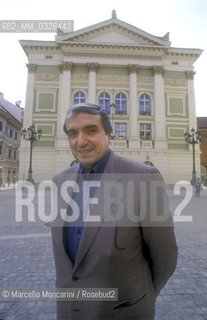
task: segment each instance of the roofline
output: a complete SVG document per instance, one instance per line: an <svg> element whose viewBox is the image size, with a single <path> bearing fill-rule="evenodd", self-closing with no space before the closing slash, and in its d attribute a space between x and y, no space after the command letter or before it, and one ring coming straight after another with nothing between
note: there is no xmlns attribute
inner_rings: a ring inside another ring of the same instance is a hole
<svg viewBox="0 0 207 320"><path fill-rule="evenodd" d="M37 40L19 40L19 42L26 55L28 56L28 54L26 50L27 47L31 47L33 46L38 47L36 46L45 47L57 48L57 44L56 41Z"/></svg>
<svg viewBox="0 0 207 320"><path fill-rule="evenodd" d="M0 104L0 109L4 109L2 110L6 113L7 117L12 118L12 120L13 120L18 123L21 128L22 126L22 121L20 121L16 118L7 110Z"/></svg>
<svg viewBox="0 0 207 320"><path fill-rule="evenodd" d="M110 18L110 19L100 22L84 28L78 30L73 32L67 33L63 35L57 35L55 38L58 43L59 43L65 40L65 39L69 39L87 32L89 32L96 28L96 29L99 28L108 26L113 23L119 25L132 31L136 33L138 33L146 37L151 39L152 41L157 42L164 46L170 46L170 41L166 40L161 37L155 36L140 29L134 26L116 18Z"/></svg>
<svg viewBox="0 0 207 320"><path fill-rule="evenodd" d="M179 53L179 50L181 54L182 53L184 52L190 54L196 54L200 56L204 50L196 48L185 48L175 47L172 47L168 48L168 53Z"/></svg>
<svg viewBox="0 0 207 320"><path fill-rule="evenodd" d="M57 44L56 41L34 40L19 40L19 42L23 49L26 47L45 47L58 48L59 46L66 45L79 45L96 46L94 45L103 46L125 46L140 47L165 49L170 53L176 53L179 51L184 51L187 53L195 53L200 54L204 51L203 49L193 48L172 47L166 47L150 45L127 44L119 43L121 44L113 43L105 43L99 42L101 43L83 42L72 42L74 41L68 42L62 42Z"/></svg>

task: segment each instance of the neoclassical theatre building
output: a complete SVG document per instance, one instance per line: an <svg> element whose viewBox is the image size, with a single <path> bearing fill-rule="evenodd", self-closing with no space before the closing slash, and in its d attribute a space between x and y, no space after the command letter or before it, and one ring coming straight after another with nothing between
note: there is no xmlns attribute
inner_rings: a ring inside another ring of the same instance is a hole
<svg viewBox="0 0 207 320"><path fill-rule="evenodd" d="M118 19L114 10L110 19L71 33L64 33L59 29L55 41L39 41L21 40L20 43L28 58L28 75L24 117L24 128L34 124L37 131L40 127L43 132L41 139L34 143L33 154L33 174L35 181L49 179L56 173L69 166L74 159L69 147L67 138L63 132L62 127L68 107L75 103L86 102L98 104L110 114L113 127L113 138L111 142L111 149L124 156L156 166L161 172L168 183L174 183L178 180L191 179L192 165L192 151L185 141L184 132L196 127L195 99L194 88L194 63L203 51L199 49L171 48L168 32L162 38L151 34ZM20 152L20 179L26 179L29 164L29 141L22 141ZM200 171L199 149L196 148L196 170Z"/></svg>

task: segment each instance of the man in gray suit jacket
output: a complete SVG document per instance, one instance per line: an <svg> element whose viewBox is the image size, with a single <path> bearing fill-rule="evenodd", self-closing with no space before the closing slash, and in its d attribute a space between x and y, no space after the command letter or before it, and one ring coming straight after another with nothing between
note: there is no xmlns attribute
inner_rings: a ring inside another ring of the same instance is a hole
<svg viewBox="0 0 207 320"><path fill-rule="evenodd" d="M154 319L156 297L176 268L177 254L177 248L171 216L163 180L159 172L156 168L114 154L109 148L110 137L112 130L108 114L98 106L89 104L78 104L69 109L64 124L64 130L68 137L72 153L79 164L65 170L53 178L58 190L58 219L52 229L52 236L57 279L57 288L79 288L87 290L95 290L106 288L117 289L117 300L113 299L80 300L57 301L57 314L58 320L67 319L85 319L89 320L110 319L129 319L150 320Z"/></svg>

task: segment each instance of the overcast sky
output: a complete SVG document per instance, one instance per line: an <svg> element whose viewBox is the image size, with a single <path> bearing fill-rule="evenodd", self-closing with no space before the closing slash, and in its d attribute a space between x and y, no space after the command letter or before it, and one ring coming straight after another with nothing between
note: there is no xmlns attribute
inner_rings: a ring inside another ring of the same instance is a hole
<svg viewBox="0 0 207 320"><path fill-rule="evenodd" d="M115 9L117 14L117 18L137 27L156 36L163 36L166 32L170 32L171 47L192 48L196 48L205 50L195 64L195 73L196 110L197 116L207 116L207 100L205 95L207 88L205 77L207 73L207 0L135 0L129 0L125 1L117 0L107 0L101 1L93 0L83 1L77 0L73 1L59 0L54 2L47 0L15 0L3 0L6 2L1 5L0 20L74 20L74 31L102 21L110 19L112 10ZM18 41L19 39L44 40L55 40L55 33L0 33L0 91L4 93L4 97L11 102L21 100L24 108L25 100L27 73L27 67L26 69L27 58Z"/></svg>

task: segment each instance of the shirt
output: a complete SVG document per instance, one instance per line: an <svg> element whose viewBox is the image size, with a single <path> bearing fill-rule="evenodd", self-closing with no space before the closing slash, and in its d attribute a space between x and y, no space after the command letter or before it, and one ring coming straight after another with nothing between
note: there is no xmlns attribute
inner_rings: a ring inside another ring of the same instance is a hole
<svg viewBox="0 0 207 320"><path fill-rule="evenodd" d="M67 254L71 260L74 266L75 264L76 258L81 237L83 230L83 200L84 202L83 195L83 181L92 179L95 180L100 180L101 176L104 171L107 162L111 152L110 148L100 161L92 168L90 172L86 172L83 166L79 164L78 174L79 173L77 182L79 187L79 192L73 193L73 200L78 204L80 212L79 219L69 225L64 227L64 239L65 249ZM93 197L96 188L91 188L90 197ZM71 208L69 206L68 211L69 216Z"/></svg>

